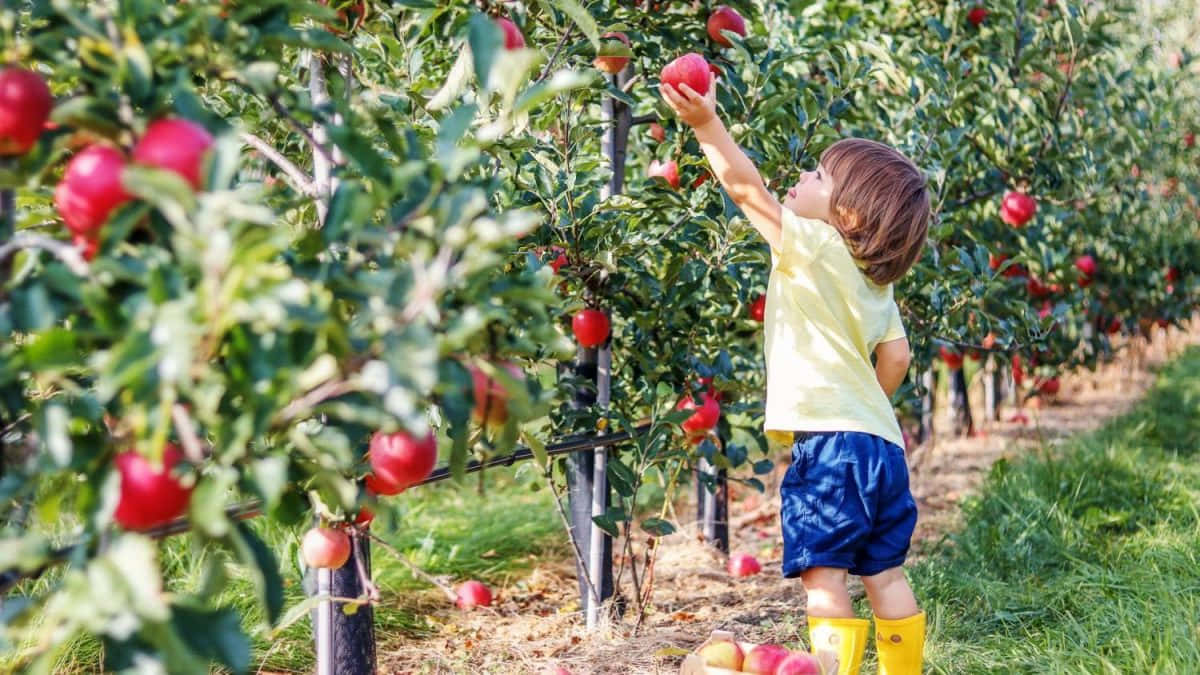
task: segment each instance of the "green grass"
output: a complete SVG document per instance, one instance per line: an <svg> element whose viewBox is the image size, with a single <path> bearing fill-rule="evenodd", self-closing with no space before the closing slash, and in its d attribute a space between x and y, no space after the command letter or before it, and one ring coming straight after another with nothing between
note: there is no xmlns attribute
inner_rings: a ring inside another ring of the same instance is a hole
<svg viewBox="0 0 1200 675"><path fill-rule="evenodd" d="M977 496L963 504L963 529L947 537L928 558L911 568L910 579L931 621L926 652L929 673L1200 673L1200 413L1200 350L1193 349L1161 372L1158 384L1136 410L1096 432L1021 458L995 464Z"/></svg>

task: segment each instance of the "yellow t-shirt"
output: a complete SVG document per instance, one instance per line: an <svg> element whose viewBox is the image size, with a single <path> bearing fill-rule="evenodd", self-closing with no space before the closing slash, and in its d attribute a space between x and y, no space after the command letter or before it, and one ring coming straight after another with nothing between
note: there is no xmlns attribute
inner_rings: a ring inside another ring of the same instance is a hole
<svg viewBox="0 0 1200 675"><path fill-rule="evenodd" d="M765 304L765 355L767 374L765 429L770 440L789 445L791 431L858 431L873 434L904 447L902 435L890 401L879 384L870 357L878 343L906 337L891 285L877 286L864 275L837 230L824 221L802 218L783 208L781 250L772 249L772 263Z"/></svg>

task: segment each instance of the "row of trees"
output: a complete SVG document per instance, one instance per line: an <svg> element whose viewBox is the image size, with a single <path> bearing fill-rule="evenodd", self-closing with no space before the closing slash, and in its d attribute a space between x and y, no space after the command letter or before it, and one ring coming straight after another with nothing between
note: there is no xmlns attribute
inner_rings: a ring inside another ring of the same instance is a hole
<svg viewBox="0 0 1200 675"><path fill-rule="evenodd" d="M656 95L661 66L684 52L699 52L719 75L721 113L774 190L787 186L836 138L865 135L898 146L927 171L936 196L929 250L897 292L918 360L900 400L902 415L918 416L917 383L941 349L1011 361L1043 378L1106 356L1109 334L1189 317L1200 291L1196 69L1184 46L1195 7L1146 10L1122 3L1007 1L970 14L962 4L729 2L745 22L708 25L715 8L699 2L352 2L107 0L8 4L0 13L4 77L24 71L47 83L54 106L31 140L2 127L3 222L0 231L0 429L4 458L0 494L9 508L0 559L9 571L33 572L63 557L55 546L77 540L64 571L5 600L5 636L22 664L50 670L58 649L81 631L103 637L109 668L151 658L171 672L190 671L213 659L244 670L240 622L208 601L234 559L256 579L267 624L283 616L279 557L225 507L253 496L265 517L293 525L349 523L382 500L368 486L367 440L376 432L433 438L452 472L523 443L560 486L563 462L545 455L547 442L572 434L650 428L605 458L616 499L595 519L609 533L668 533L671 523L634 514L642 480L656 471L673 484L701 459L746 482L770 467L762 424L761 297L770 261L766 248L709 176L695 142ZM165 595L153 542L136 531L186 513L197 545L211 551L212 587ZM39 108L10 102L7 78L0 97L0 127ZM716 436L696 443L678 429L707 432L719 398ZM564 366L596 357L602 377ZM1168 33L1148 40L1138 27L1149 20ZM536 435L525 422L549 418Z"/></svg>

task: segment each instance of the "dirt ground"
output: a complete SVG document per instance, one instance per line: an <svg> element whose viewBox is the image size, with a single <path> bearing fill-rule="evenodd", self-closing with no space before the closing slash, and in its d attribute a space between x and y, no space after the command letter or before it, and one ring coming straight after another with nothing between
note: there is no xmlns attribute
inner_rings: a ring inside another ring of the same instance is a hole
<svg viewBox="0 0 1200 675"><path fill-rule="evenodd" d="M380 644L381 673L539 673L551 666L563 666L575 675L677 673L682 655L699 645L713 629L732 630L742 641L794 643L804 638L804 594L799 582L780 578L781 545L778 518L778 484L784 465L769 478L765 494L732 486L730 497L731 551L754 553L763 565L762 574L738 579L726 573L724 556L702 543L695 522L686 522L696 507L685 503L677 513L684 523L679 532L663 540L656 563L652 604L635 636L632 612L589 635L580 616L573 563L568 560L548 560L527 577L499 591L500 601L490 609L465 614L448 607L441 596L431 592L427 601L431 624L439 628L432 638L397 643L394 637ZM973 438L951 438L946 410L938 411L934 441L914 450L910 456L913 490L920 512L912 555L918 556L957 524L959 502L978 486L989 467L1000 457L1021 453L1029 447L1091 429L1131 408L1153 382L1156 367L1189 345L1200 344L1200 322L1193 321L1188 330L1156 331L1151 340L1134 340L1123 346L1116 361L1095 371L1064 375L1060 392L1052 401L1031 400L1022 411L1002 407L1000 420L982 423ZM982 417L982 393L977 380L972 391L973 410ZM851 591L861 595L861 585Z"/></svg>

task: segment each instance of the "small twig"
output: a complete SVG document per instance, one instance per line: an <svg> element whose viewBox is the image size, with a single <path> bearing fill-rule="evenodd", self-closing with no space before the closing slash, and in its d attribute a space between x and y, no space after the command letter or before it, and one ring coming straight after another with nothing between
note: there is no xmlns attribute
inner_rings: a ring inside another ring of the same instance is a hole
<svg viewBox="0 0 1200 675"><path fill-rule="evenodd" d="M441 590L448 599L453 602L457 601L457 595L454 589L440 581L414 564L400 551L376 535L368 531L364 531L363 534L381 545L397 559L409 568L414 575Z"/></svg>
<svg viewBox="0 0 1200 675"><path fill-rule="evenodd" d="M277 423L285 423L294 419L307 410L326 400L359 390L357 385L341 379L323 384L315 388L300 398L289 403L279 414L277 418Z"/></svg>
<svg viewBox="0 0 1200 675"><path fill-rule="evenodd" d="M246 143L262 154L284 173L296 189L302 193L312 197L317 197L318 193L314 182L307 174L264 140L253 134L244 131L240 137Z"/></svg>
<svg viewBox="0 0 1200 675"><path fill-rule="evenodd" d="M557 486L554 482L550 465L546 466L545 476L553 494L557 513L558 513L566 531L577 563L584 579L589 598L598 598L599 594L592 580L588 567L571 526L562 503L562 498ZM593 527L597 526L592 522Z"/></svg>
<svg viewBox="0 0 1200 675"><path fill-rule="evenodd" d="M573 26L569 25L567 30L563 33L558 42L553 53L547 62L542 72L533 83L535 84L542 82L552 71L556 60L569 37L573 31Z"/></svg>
<svg viewBox="0 0 1200 675"><path fill-rule="evenodd" d="M357 527L350 528L351 534L351 542L353 547L356 569L363 592L371 603L378 603L382 595L366 570L364 564L365 542L364 535L367 534L366 525L361 528Z"/></svg>
<svg viewBox="0 0 1200 675"><path fill-rule="evenodd" d="M175 403L172 407L172 417L184 449L184 453L188 460L196 464L202 463L204 457L204 451L196 432L195 427L187 410L181 403Z"/></svg>
<svg viewBox="0 0 1200 675"><path fill-rule="evenodd" d="M89 274L90 267L78 249L68 243L42 235L23 232L15 234L7 243L0 245L0 261L4 260L17 251L27 249L40 249L45 250L53 254L73 272L78 276L85 277Z"/></svg>

